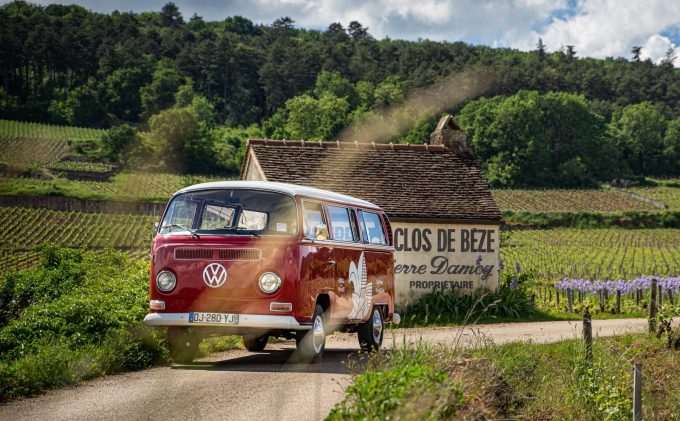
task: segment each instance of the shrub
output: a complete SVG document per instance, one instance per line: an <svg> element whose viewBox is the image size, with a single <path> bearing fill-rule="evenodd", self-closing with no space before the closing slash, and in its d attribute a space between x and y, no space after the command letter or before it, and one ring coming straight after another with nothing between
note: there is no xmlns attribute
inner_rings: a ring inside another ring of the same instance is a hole
<svg viewBox="0 0 680 421"><path fill-rule="evenodd" d="M422 324L456 322L473 322L488 318L518 318L530 315L534 310L534 306L531 300L531 286L535 283L536 271L532 269L522 271L518 266L519 271L513 272L506 270L500 273L500 287L494 291L482 288L466 293L456 290L441 291L436 289L420 298L403 309L405 323Z"/></svg>
<svg viewBox="0 0 680 421"><path fill-rule="evenodd" d="M396 419L405 418L424 417L430 419L446 419L455 414L456 405L463 405L463 393L460 388L451 381L446 373L428 365L418 364L400 366L380 371L369 371L357 377L354 383L346 390L346 398L333 409L327 419L332 420Z"/></svg>
<svg viewBox="0 0 680 421"><path fill-rule="evenodd" d="M167 358L167 351L159 334L141 324L148 307L148 266L147 262L131 261L125 254L111 250L100 253L49 246L44 248L40 267L8 274L0 281L1 318L0 329L0 401L31 395L46 389L113 372L140 369Z"/></svg>

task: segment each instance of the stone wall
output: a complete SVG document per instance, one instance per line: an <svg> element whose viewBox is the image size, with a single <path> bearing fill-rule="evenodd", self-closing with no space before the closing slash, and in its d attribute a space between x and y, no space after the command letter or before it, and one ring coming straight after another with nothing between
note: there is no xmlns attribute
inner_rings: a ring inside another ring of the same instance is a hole
<svg viewBox="0 0 680 421"><path fill-rule="evenodd" d="M19 195L0 195L0 206L9 207L47 208L57 210L96 213L127 214L136 214L155 216L160 216L164 209L166 203L146 202L114 201L98 200L90 200L60 196L41 196Z"/></svg>

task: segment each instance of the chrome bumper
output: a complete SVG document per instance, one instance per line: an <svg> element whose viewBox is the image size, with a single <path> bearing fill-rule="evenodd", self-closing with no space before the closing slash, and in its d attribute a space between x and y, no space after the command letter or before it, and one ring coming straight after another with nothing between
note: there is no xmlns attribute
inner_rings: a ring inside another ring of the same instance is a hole
<svg viewBox="0 0 680 421"><path fill-rule="evenodd" d="M307 330L311 329L311 325L301 325L293 316L273 315L239 314L238 324L232 325L227 325L207 323L189 323L189 313L150 313L144 318L144 322L147 326L158 327L191 326L205 326L217 328L232 329L237 330L243 328L282 330Z"/></svg>

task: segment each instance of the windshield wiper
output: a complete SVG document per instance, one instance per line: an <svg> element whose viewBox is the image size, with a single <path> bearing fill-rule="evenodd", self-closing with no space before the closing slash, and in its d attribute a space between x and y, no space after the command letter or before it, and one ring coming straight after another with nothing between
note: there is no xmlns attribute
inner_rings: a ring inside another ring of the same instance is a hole
<svg viewBox="0 0 680 421"><path fill-rule="evenodd" d="M200 239L200 236L190 227L186 225L180 224L167 224L169 225L165 225L161 226L161 229L168 228L170 229L175 228L179 228L184 229L190 232L193 237Z"/></svg>
<svg viewBox="0 0 680 421"><path fill-rule="evenodd" d="M244 232L251 235L259 238L261 236L255 232L255 231L243 228L236 227L232 227L230 228L224 228L228 231L235 232Z"/></svg>

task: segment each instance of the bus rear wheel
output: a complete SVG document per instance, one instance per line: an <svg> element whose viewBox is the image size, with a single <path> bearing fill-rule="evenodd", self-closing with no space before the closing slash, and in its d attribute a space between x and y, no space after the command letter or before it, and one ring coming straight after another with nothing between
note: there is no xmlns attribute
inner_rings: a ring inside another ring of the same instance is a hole
<svg viewBox="0 0 680 421"><path fill-rule="evenodd" d="M264 350L267 344L269 337L268 335L257 336L251 335L243 335L243 341L244 345L247 350L253 352L260 352Z"/></svg>

